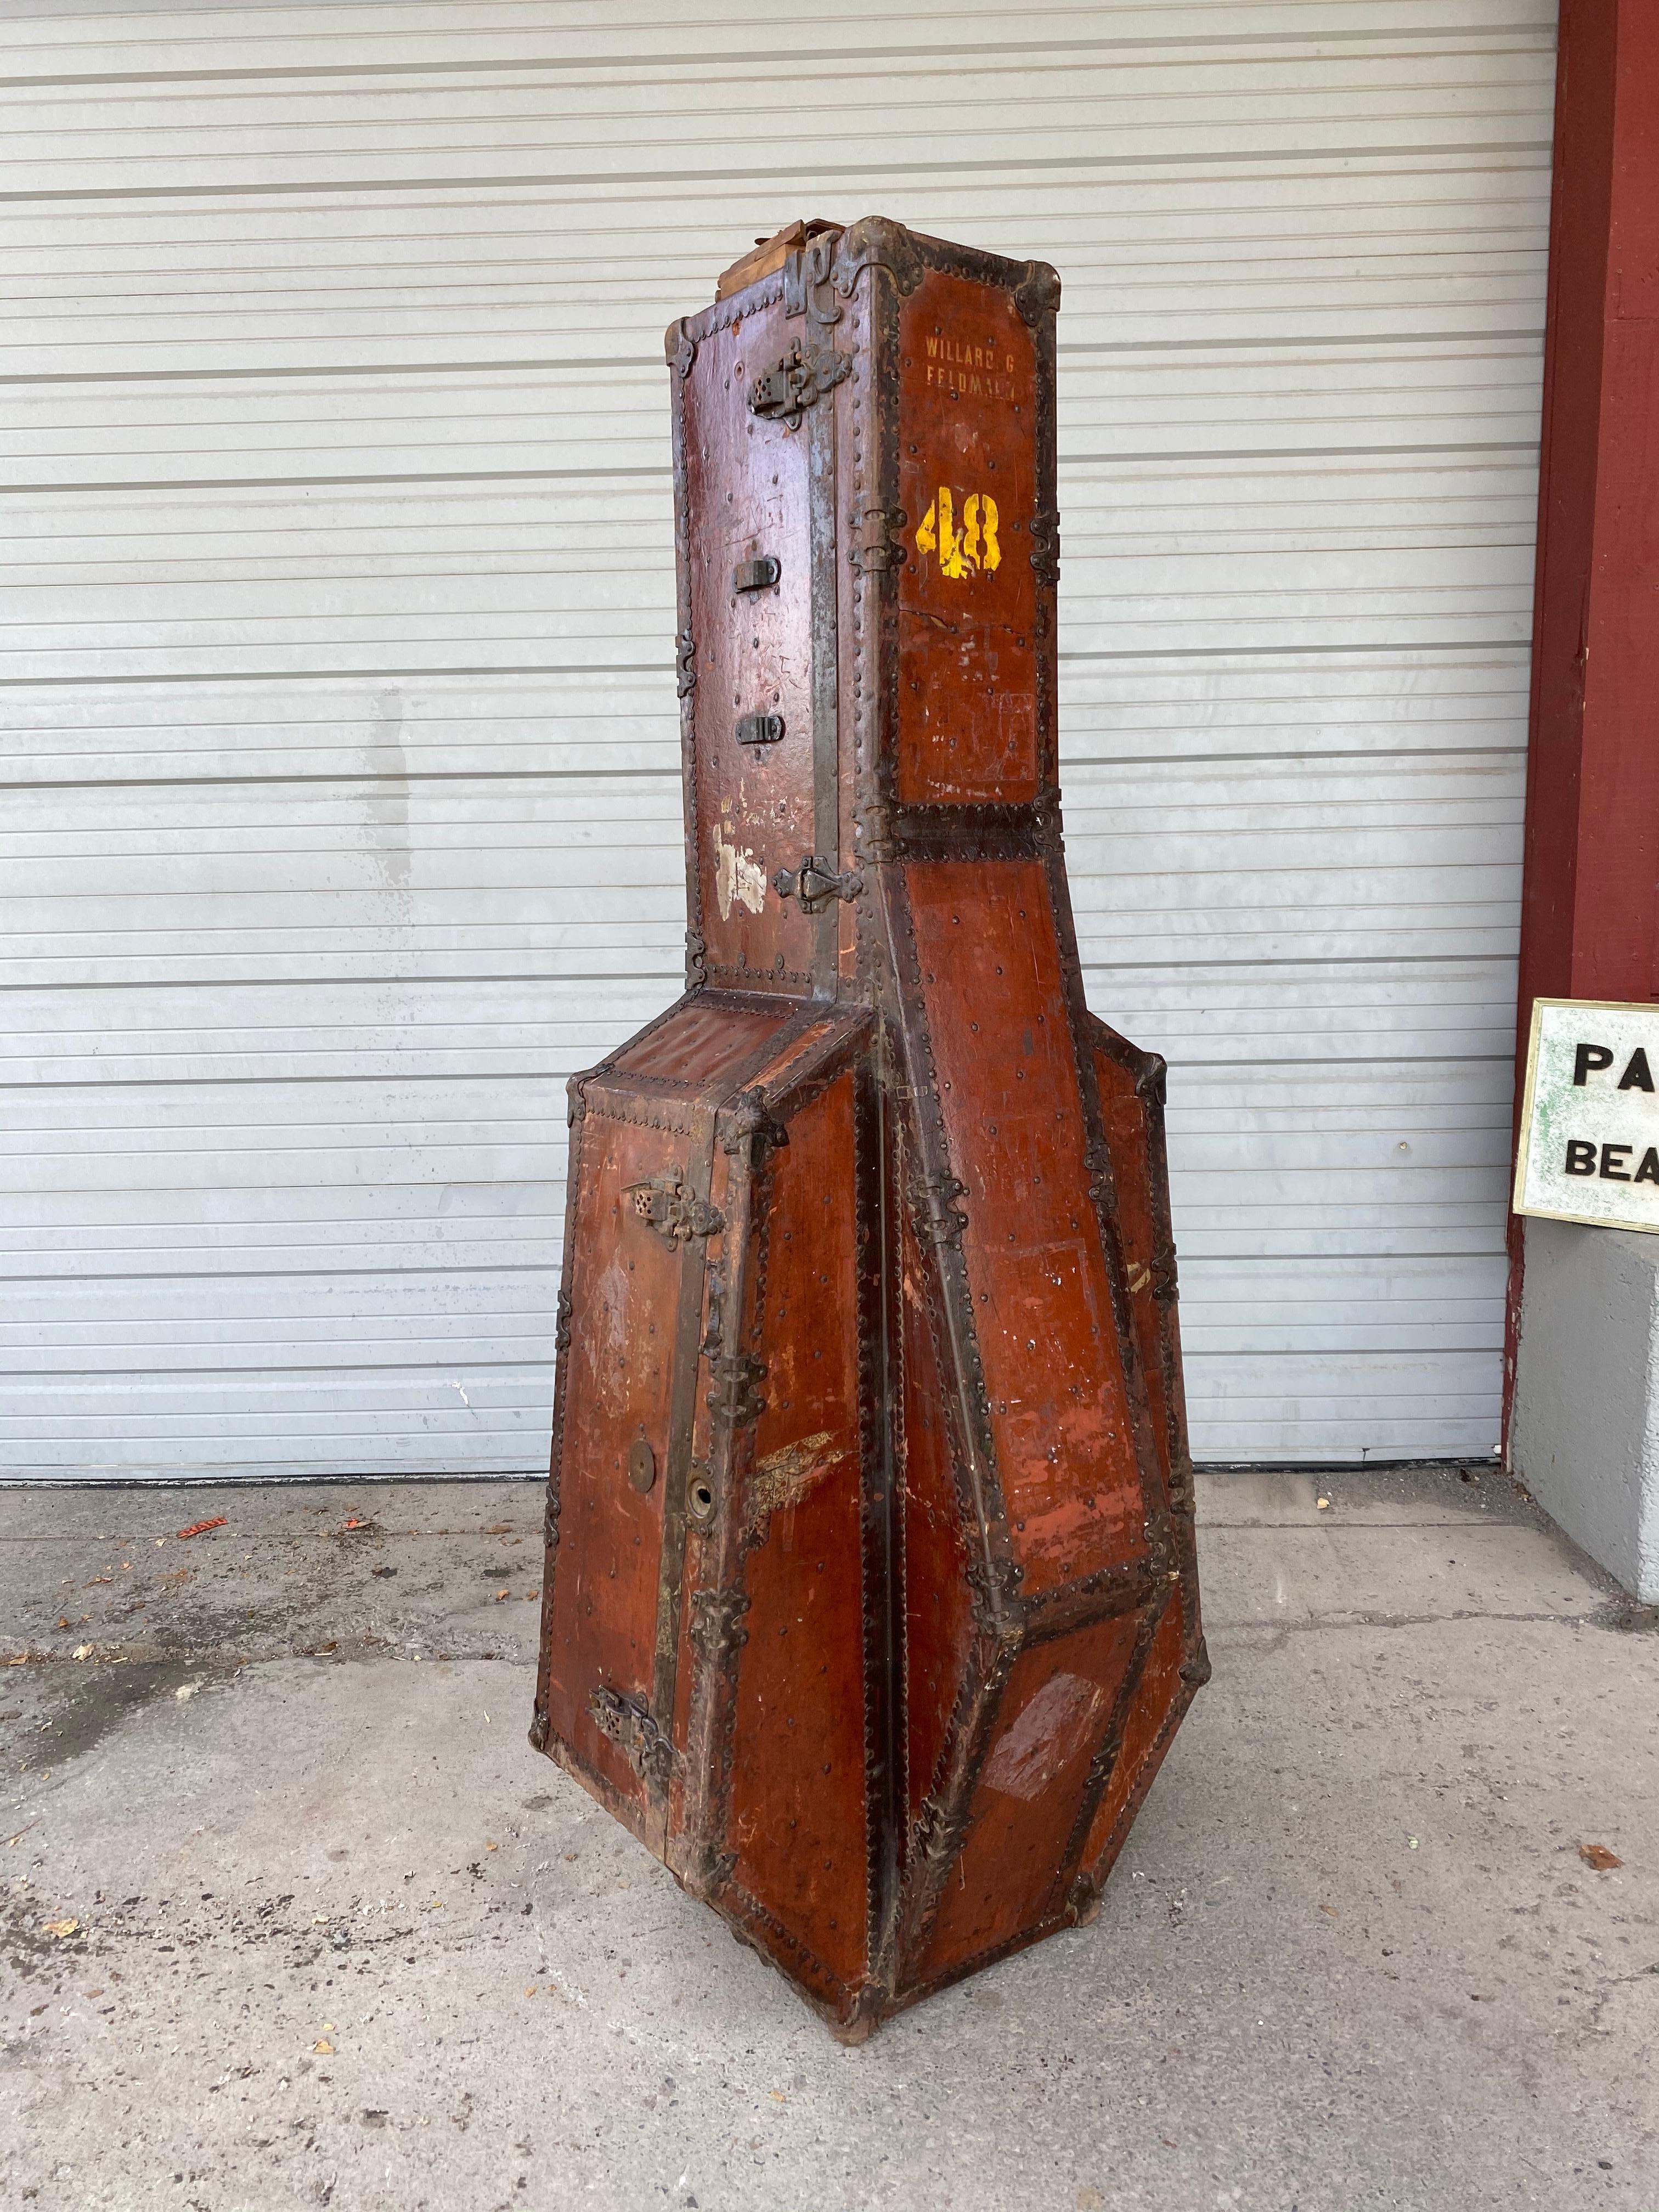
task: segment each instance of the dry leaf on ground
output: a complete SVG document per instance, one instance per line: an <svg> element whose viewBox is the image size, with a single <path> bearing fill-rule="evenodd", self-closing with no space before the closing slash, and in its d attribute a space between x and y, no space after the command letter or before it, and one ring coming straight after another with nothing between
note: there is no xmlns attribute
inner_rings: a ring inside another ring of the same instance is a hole
<svg viewBox="0 0 1659 2212"><path fill-rule="evenodd" d="M1599 1843L1581 1842L1577 1849L1581 1860L1595 1871L1607 1871L1620 1868L1623 1863L1622 1860L1607 1847Z"/></svg>

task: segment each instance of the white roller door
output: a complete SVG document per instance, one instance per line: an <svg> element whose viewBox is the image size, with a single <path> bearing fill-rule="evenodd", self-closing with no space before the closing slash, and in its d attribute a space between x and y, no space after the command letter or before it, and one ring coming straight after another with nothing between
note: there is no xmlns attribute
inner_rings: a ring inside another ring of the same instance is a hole
<svg viewBox="0 0 1659 2212"><path fill-rule="evenodd" d="M1211 1461L1474 1454L1495 1441L1554 15L1548 0L1265 0L1014 9L942 2L790 13L723 0L686 12L605 0L9 9L0 167L4 258L4 736L0 1460L11 1475L533 1470L544 1460L564 1148L562 1081L673 995L683 928L664 327L754 235L793 216L873 212L1060 268L1064 766L1069 858L1092 1003L1166 1055L1194 1450Z"/></svg>

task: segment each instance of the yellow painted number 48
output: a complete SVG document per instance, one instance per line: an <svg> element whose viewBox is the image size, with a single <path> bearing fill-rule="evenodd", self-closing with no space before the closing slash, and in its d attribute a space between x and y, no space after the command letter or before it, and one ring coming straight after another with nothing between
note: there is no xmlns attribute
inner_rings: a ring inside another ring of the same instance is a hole
<svg viewBox="0 0 1659 2212"><path fill-rule="evenodd" d="M995 501L988 494L970 493L963 503L960 530L956 524L953 494L950 487L941 486L916 532L915 543L919 551L937 552L940 574L957 581L982 572L995 571L1001 559L998 534L999 513Z"/></svg>

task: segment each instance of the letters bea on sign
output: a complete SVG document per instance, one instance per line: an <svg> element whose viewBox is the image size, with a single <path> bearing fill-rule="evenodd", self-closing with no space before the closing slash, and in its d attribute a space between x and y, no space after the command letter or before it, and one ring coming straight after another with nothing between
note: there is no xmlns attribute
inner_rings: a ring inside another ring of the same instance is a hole
<svg viewBox="0 0 1659 2212"><path fill-rule="evenodd" d="M1636 1150L1632 1144L1604 1142L1599 1146L1588 1139L1571 1139L1566 1143L1564 1166L1565 1174L1576 1178L1596 1177L1606 1182L1659 1183L1659 1148L1648 1146L1633 1174L1623 1164Z"/></svg>

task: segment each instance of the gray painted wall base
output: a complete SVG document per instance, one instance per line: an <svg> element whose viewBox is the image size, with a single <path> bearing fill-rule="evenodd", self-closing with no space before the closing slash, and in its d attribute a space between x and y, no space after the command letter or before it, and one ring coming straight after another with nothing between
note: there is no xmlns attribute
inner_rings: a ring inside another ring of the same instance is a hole
<svg viewBox="0 0 1659 2212"><path fill-rule="evenodd" d="M1511 1470L1565 1532L1643 1602L1659 1602L1659 1236L1530 1218L1526 1222L1522 1301L1510 1442Z"/></svg>

